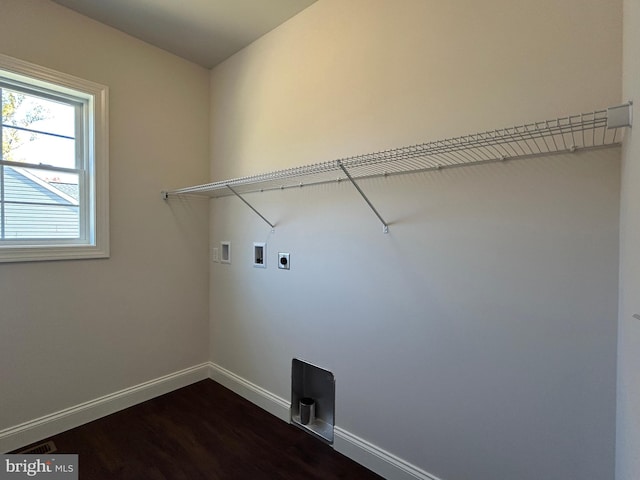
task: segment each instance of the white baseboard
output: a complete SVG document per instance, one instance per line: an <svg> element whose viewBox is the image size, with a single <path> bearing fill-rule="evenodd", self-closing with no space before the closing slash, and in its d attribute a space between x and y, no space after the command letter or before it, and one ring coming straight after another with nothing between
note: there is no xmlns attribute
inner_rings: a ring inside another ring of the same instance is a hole
<svg viewBox="0 0 640 480"><path fill-rule="evenodd" d="M386 479L401 480L440 480L439 478L417 467L363 439L337 426L334 429L334 448L344 455L363 465Z"/></svg>
<svg viewBox="0 0 640 480"><path fill-rule="evenodd" d="M0 453L11 451L84 424L166 393L191 384L209 377L210 363L204 363L119 391L21 424L0 431Z"/></svg>
<svg viewBox="0 0 640 480"><path fill-rule="evenodd" d="M440 480L439 478L363 439L337 426L334 429L334 449L385 478L389 480ZM226 387L284 421L290 423L290 402L216 364L210 362L210 378Z"/></svg>
<svg viewBox="0 0 640 480"><path fill-rule="evenodd" d="M105 416L204 379L210 378L226 387L289 424L290 418L290 402L214 363L207 362L74 406L0 431L0 453L5 453L76 427ZM333 446L336 450L389 480L439 480L438 478L336 425L334 430L335 438Z"/></svg>

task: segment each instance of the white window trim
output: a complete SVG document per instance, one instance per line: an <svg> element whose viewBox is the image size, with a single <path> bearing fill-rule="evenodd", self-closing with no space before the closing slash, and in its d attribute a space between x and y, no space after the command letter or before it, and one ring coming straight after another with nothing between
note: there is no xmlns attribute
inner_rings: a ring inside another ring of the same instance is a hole
<svg viewBox="0 0 640 480"><path fill-rule="evenodd" d="M108 146L109 142L108 129L108 87L86 80L4 55L0 53L0 67L10 79L15 73L15 81L28 76L30 84L45 86L50 84L69 89L68 93L81 92L88 95L93 114L89 116L89 127L86 132L89 137L88 145L94 150L88 153L93 157L92 172L95 183L94 188L94 203L89 207L94 209L93 214L92 236L86 244L53 245L47 246L0 246L0 262L16 262L77 259L108 258L110 254L109 243L109 155Z"/></svg>

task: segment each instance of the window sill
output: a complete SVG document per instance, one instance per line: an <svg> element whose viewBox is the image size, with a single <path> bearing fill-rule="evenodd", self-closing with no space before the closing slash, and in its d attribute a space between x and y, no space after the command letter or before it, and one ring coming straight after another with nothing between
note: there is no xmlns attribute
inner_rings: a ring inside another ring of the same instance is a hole
<svg viewBox="0 0 640 480"><path fill-rule="evenodd" d="M109 258L110 254L108 248L101 248L97 246L85 245L62 245L45 247L41 246L27 247L0 247L0 263L16 263L21 262L44 261L73 260L90 259Z"/></svg>

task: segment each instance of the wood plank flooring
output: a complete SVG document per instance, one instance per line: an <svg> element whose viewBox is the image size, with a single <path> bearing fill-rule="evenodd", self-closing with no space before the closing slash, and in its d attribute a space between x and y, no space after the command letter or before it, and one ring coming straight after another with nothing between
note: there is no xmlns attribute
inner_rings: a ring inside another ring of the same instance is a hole
<svg viewBox="0 0 640 480"><path fill-rule="evenodd" d="M205 380L81 426L45 440L54 440L59 453L79 453L79 480L200 480L294 480L298 479L319 480L343 479L372 480L382 478L349 459L303 431L276 418L212 380Z"/></svg>

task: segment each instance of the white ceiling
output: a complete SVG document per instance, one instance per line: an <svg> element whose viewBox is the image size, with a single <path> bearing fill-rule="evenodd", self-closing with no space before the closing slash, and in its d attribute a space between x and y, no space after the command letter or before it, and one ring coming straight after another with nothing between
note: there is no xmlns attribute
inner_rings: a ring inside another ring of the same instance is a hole
<svg viewBox="0 0 640 480"><path fill-rule="evenodd" d="M209 68L216 65L309 6L317 0L53 0L55 2L184 58Z"/></svg>

